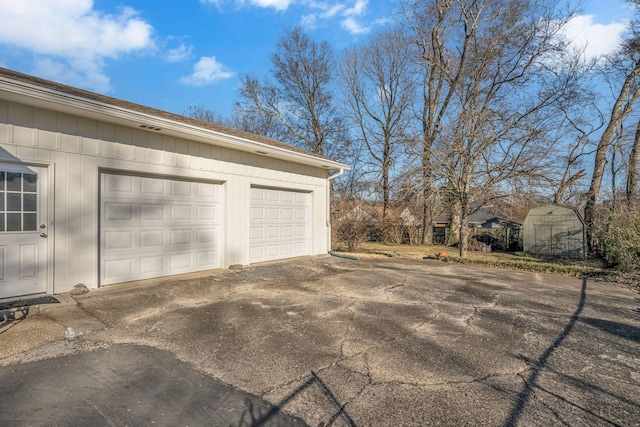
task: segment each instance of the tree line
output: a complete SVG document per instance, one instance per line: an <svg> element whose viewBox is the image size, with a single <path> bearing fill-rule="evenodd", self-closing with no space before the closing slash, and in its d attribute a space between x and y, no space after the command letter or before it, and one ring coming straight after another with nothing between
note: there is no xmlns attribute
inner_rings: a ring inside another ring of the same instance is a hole
<svg viewBox="0 0 640 427"><path fill-rule="evenodd" d="M597 251L605 229L616 215L606 214L623 208L632 215L638 207L638 162L640 138L640 120L633 110L640 97L640 0L627 0L636 12L616 52L601 58L586 58L583 48L566 39L564 29L577 12L569 3L558 0L399 0L392 24L338 53L326 42L315 41L299 27L284 30L270 57L271 69L266 77L242 76L233 116L223 117L199 106L188 107L189 116L270 137L350 164L353 169L334 185L334 197L380 203L383 233L387 229L391 205L404 203L418 209L422 243L432 243L431 225L435 215L448 213L463 257L468 249L468 217L483 207L527 206L545 201L578 206L584 213L590 250Z"/></svg>

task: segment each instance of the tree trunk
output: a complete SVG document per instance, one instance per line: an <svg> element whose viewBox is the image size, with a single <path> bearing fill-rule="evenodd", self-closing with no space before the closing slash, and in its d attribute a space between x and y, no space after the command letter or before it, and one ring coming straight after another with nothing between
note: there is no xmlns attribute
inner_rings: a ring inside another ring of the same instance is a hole
<svg viewBox="0 0 640 427"><path fill-rule="evenodd" d="M431 176L432 172L431 159L431 149L427 150L426 146L422 157L423 165L422 169L423 177L423 219L422 223L423 227L422 238L422 244L433 244L432 227L432 208L431 204L432 200Z"/></svg>
<svg viewBox="0 0 640 427"><path fill-rule="evenodd" d="M638 205L638 178L640 143L640 121L639 121L636 129L635 136L630 155L627 175L626 188L626 199L629 207L634 208Z"/></svg>
<svg viewBox="0 0 640 427"><path fill-rule="evenodd" d="M459 251L459 256L466 259L468 251L469 230L468 223L469 225L468 212L468 202L466 193L463 193L460 198L460 212Z"/></svg>
<svg viewBox="0 0 640 427"><path fill-rule="evenodd" d="M389 179L389 172L391 159L390 156L390 144L387 142L385 142L383 151L382 174L383 198L382 227L383 241L388 242L388 215L390 192Z"/></svg>

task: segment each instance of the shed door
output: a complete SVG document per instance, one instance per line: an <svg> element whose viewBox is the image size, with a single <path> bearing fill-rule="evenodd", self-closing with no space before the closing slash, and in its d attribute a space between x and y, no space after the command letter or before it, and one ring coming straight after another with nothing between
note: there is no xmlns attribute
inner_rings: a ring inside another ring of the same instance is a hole
<svg viewBox="0 0 640 427"><path fill-rule="evenodd" d="M309 255L310 251L310 194L296 191L258 188L251 188L250 263Z"/></svg>
<svg viewBox="0 0 640 427"><path fill-rule="evenodd" d="M22 165L0 163L0 299L47 292L47 238L48 230L46 169Z"/></svg>
<svg viewBox="0 0 640 427"><path fill-rule="evenodd" d="M100 278L103 285L217 268L221 267L222 186L218 184L162 178L103 173L101 177L100 262Z"/></svg>
<svg viewBox="0 0 640 427"><path fill-rule="evenodd" d="M553 237L553 230L551 225L545 224L534 224L535 242L535 251L536 255L550 256L553 255L552 245Z"/></svg>

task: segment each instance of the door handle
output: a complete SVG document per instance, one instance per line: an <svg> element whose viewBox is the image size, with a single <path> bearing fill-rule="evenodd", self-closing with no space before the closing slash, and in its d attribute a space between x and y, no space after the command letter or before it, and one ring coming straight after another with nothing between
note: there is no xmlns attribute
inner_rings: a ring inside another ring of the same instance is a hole
<svg viewBox="0 0 640 427"><path fill-rule="evenodd" d="M40 233L40 237L45 238L49 237L48 236L47 234L43 232L44 233Z"/></svg>

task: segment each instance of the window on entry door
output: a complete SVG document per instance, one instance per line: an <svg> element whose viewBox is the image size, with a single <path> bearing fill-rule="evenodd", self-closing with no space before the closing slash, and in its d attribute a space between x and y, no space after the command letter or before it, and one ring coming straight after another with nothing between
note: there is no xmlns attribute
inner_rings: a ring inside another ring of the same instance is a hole
<svg viewBox="0 0 640 427"><path fill-rule="evenodd" d="M2 171L0 174L0 232L30 232L37 231L37 174L14 172L6 172Z"/></svg>

